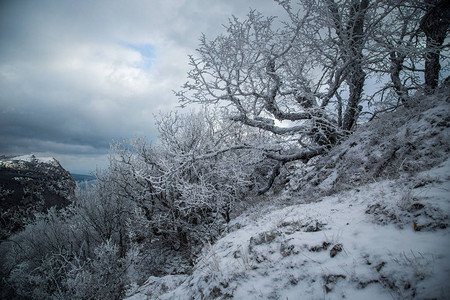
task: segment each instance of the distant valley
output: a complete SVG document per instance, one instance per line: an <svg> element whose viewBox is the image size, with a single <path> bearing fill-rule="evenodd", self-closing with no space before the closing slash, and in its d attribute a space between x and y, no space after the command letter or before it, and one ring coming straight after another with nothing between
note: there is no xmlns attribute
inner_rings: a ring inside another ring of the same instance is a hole
<svg viewBox="0 0 450 300"><path fill-rule="evenodd" d="M96 184L97 180L95 176L92 175L78 174L71 173L72 177L78 186L83 187L85 187L86 183L88 185L92 185Z"/></svg>

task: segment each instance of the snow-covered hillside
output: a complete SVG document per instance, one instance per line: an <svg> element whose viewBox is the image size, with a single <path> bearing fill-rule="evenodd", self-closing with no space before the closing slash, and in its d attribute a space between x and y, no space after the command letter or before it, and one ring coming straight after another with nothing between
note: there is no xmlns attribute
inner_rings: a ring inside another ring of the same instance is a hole
<svg viewBox="0 0 450 300"><path fill-rule="evenodd" d="M245 214L233 222L235 230L206 250L191 276L186 277L183 283L175 289L168 291L172 286L170 278L180 283L180 276L153 277L130 299L209 299L213 298L258 299L407 299L444 299L450 295L449 277L450 271L450 230L448 226L450 180L450 159L436 168L419 174L410 183L403 180L386 180L365 185L353 190L322 198L314 203L294 205L268 213L262 212L257 221Z"/></svg>
<svg viewBox="0 0 450 300"><path fill-rule="evenodd" d="M418 103L416 107L386 115L361 127L352 137L308 168L298 169L290 175L290 191L272 197L271 204L250 209L231 222L229 233L212 245L205 247L191 275L169 275L161 278L151 277L144 285L130 289L130 299L363 299L448 299L450 295L450 240L449 215L450 211L449 102L441 98ZM282 207L279 202L295 204Z"/></svg>
<svg viewBox="0 0 450 300"><path fill-rule="evenodd" d="M32 219L35 213L42 213L46 211L51 207L55 207L60 208L65 207L71 203L75 196L75 182L68 171L65 170L56 159L49 157L37 157L34 155L22 155L24 156L7 157L0 157L0 216L1 214L0 238L3 240L23 228L28 219Z"/></svg>

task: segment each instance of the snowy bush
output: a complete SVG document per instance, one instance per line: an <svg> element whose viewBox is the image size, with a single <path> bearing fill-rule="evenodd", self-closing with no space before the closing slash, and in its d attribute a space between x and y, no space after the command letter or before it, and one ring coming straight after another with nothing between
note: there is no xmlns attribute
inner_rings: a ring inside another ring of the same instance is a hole
<svg viewBox="0 0 450 300"><path fill-rule="evenodd" d="M9 294L36 299L54 298L63 299L117 299L121 297L127 282L127 270L138 260L134 244L129 233L133 228L126 219L130 217L132 206L125 206L125 202L120 202L105 190L99 191L96 186L80 191L74 204L67 208L59 211L51 208L47 214L37 215L35 221L27 225L23 231L11 237L9 241L2 244L2 274L6 274L3 283Z"/></svg>
<svg viewBox="0 0 450 300"><path fill-rule="evenodd" d="M125 201L131 201L142 211L149 225L148 239L161 238L175 249L186 249L208 242L213 242L220 234L235 212L236 205L244 200L250 191L257 190L266 185L267 171L261 170L262 163L269 164L260 150L245 146L247 141L264 140L264 136L253 130L248 130L220 118L213 112L206 111L185 115L175 113L161 115L157 122L160 135L158 144L148 145L142 138L113 144L108 174L98 180L114 188L116 195Z"/></svg>
<svg viewBox="0 0 450 300"><path fill-rule="evenodd" d="M75 265L74 263L68 271L68 275L64 283L67 290L67 297L78 299L120 299L123 295L124 290L126 283L126 278L125 274L127 266L125 258L119 258L119 248L110 241L109 241L98 246L95 250L95 256L91 259L82 265Z"/></svg>

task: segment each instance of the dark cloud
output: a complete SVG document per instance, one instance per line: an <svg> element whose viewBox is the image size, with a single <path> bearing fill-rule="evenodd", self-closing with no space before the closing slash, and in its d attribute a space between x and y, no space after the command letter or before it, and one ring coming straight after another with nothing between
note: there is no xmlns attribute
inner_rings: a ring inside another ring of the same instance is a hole
<svg viewBox="0 0 450 300"><path fill-rule="evenodd" d="M185 75L188 68L187 55L194 53L201 33L212 37L223 31L222 25L233 14L243 18L251 6L267 14L277 14L281 11L272 0L205 0L111 1L107 0L89 1L26 0L18 1L9 0L0 2L0 154L16 154L37 153L57 157L68 170L83 172L105 164L110 142L136 136L146 137L154 140L157 136L153 118L159 111L167 111L177 107L177 100L172 94L185 80Z"/></svg>

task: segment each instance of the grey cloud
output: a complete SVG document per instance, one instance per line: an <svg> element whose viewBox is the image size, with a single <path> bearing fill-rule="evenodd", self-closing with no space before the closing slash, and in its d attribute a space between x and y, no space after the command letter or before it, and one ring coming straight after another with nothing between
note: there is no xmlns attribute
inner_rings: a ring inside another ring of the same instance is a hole
<svg viewBox="0 0 450 300"><path fill-rule="evenodd" d="M233 14L243 18L251 6L267 14L277 13L279 9L272 0L194 0L66 1L46 0L40 1L24 0L20 1L1 1L0 6L0 154L23 154L33 152L59 157L64 161L63 166L80 171L95 168L95 160L104 161L111 141L140 135L154 140L157 134L152 115L177 107L178 102L171 91L178 89L184 81L188 67L187 55L194 53L202 32L212 37L223 31L222 25Z"/></svg>

